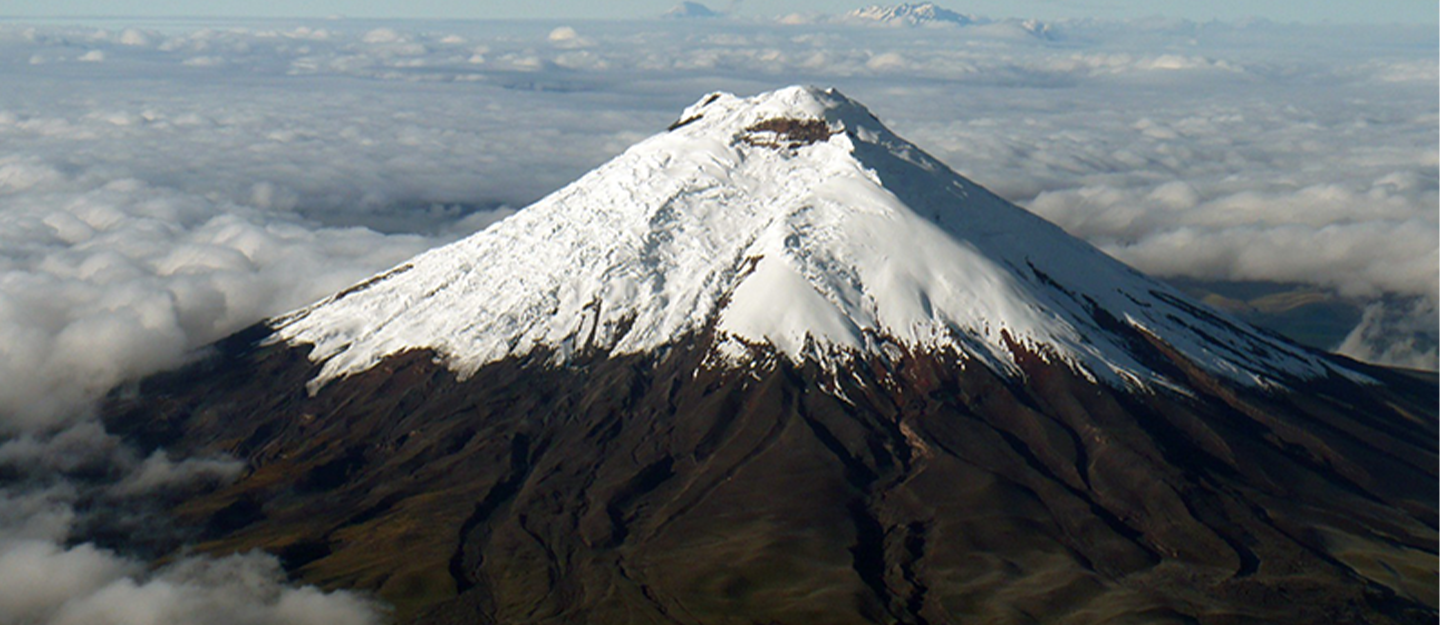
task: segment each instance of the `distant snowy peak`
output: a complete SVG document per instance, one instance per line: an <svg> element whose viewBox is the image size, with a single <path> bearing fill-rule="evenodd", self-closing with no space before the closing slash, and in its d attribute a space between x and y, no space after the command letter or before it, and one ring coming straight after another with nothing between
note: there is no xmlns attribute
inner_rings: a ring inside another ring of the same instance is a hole
<svg viewBox="0 0 1440 625"><path fill-rule="evenodd" d="M967 25L977 23L978 18L942 8L928 2L917 4L906 3L892 6L874 5L854 10L842 17L844 21L876 23L899 26L918 26L934 24L948 24Z"/></svg>
<svg viewBox="0 0 1440 625"><path fill-rule="evenodd" d="M1056 30L1049 24L1035 19L1012 21L1019 29L1033 36L1043 39L1053 39L1057 38ZM1004 23L1013 23L1008 20Z"/></svg>
<svg viewBox="0 0 1440 625"><path fill-rule="evenodd" d="M932 3L886 6L874 5L852 11L839 17L839 23L877 25L902 27L949 26L966 26L968 32L982 33L997 37L1031 37L1044 40L1053 40L1058 38L1056 31L1050 24L1034 19L1012 19L994 20L978 16L963 14L939 7Z"/></svg>
<svg viewBox="0 0 1440 625"><path fill-rule="evenodd" d="M713 18L720 17L722 14L711 9L702 3L689 1L684 1L676 5L661 15L662 18L673 19L704 18Z"/></svg>
<svg viewBox="0 0 1440 625"><path fill-rule="evenodd" d="M481 233L425 254L308 308L272 321L281 340L314 345L309 356L324 365L313 385L373 367L389 356L416 348L430 348L461 375L506 358L544 352L557 365L587 354L645 353L707 336L714 366L750 366L778 355L797 362L814 361L837 373L853 359L941 351L1015 377L1027 357L1057 362L1107 384L1152 388L1171 384L1137 345L1151 342L1214 374L1247 385L1284 384L1286 380L1348 373L1328 358L1271 337L1194 303L1176 291L1135 272L1053 225L981 188L891 132L864 107L833 90L792 87L747 98L715 92L687 109L669 130L645 140L578 180Z"/></svg>

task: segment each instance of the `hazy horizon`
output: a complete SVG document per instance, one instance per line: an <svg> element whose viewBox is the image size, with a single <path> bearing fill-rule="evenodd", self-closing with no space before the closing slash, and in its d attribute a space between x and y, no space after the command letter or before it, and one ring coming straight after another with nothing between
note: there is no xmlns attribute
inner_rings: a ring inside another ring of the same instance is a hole
<svg viewBox="0 0 1440 625"><path fill-rule="evenodd" d="M655 17L680 3L666 0L630 0L602 3L565 0L540 4L428 0L406 3L402 9L388 2L325 0L298 5L270 0L255 2L225 1L208 3L198 11L193 3L170 0L159 2L144 0L62 0L58 2L12 1L0 5L0 20L7 17L152 18L159 17L206 18L324 18L338 16L363 19L450 19L629 20ZM1027 0L1015 3L997 0L975 0L935 4L955 11L995 18L1071 19L1076 18L1135 19L1156 17L1199 21L1265 19L1279 22L1432 25L1440 23L1440 9L1433 5L1397 0L1363 3L1332 0L1303 3L1290 1L1246 2L1234 0L1197 4L1171 0L1142 2L1138 0ZM839 14L874 3L839 0L784 0L764 4L765 9L737 0L703 3L712 10L740 17L760 19L791 14Z"/></svg>

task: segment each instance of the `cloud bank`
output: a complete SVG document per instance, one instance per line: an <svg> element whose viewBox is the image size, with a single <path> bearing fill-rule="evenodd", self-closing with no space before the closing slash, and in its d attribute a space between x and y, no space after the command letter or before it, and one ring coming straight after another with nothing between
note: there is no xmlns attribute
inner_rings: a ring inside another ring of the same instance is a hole
<svg viewBox="0 0 1440 625"><path fill-rule="evenodd" d="M39 625L240 625L357 623L378 625L387 619L383 606L361 595L291 586L276 557L261 553L237 554L219 558L180 556L155 569L144 556L173 553L185 536L183 528L169 528L164 505L200 488L233 480L245 467L241 462L223 458L191 458L175 461L159 450L141 460L133 450L92 422L84 422L58 433L16 437L0 445L0 589L0 622Z"/></svg>
<svg viewBox="0 0 1440 625"><path fill-rule="evenodd" d="M24 540L0 543L0 621L44 625L324 625L339 623L366 625L383 623L383 614L374 603L347 593L325 593L313 587L290 587L276 558L255 552L215 559L187 558L148 573L141 563L86 544L65 548L51 541Z"/></svg>

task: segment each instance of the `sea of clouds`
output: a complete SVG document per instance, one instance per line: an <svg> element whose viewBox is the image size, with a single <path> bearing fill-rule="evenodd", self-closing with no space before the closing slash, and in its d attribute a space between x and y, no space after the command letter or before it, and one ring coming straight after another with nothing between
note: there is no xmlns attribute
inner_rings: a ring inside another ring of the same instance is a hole
<svg viewBox="0 0 1440 625"><path fill-rule="evenodd" d="M1308 285L1364 308L1363 320L1338 348L1354 357L1413 367L1436 368L1437 235L1437 37L1433 28L1071 21L1051 24L1043 37L1010 23L909 29L843 24L794 16L775 21L689 20L608 23L283 21L0 22L0 621L23 623L379 623L382 607L358 595L289 585L274 558L257 553L220 559L182 557L156 569L147 560L184 534L155 511L190 490L234 478L244 466L223 458L140 457L93 422L91 404L117 383L184 362L198 348L252 323L313 301L423 250L483 228L575 178L672 121L680 110L714 89L748 94L797 83L834 86L871 107L893 129L984 186L1039 213L1143 271L1167 277Z"/></svg>

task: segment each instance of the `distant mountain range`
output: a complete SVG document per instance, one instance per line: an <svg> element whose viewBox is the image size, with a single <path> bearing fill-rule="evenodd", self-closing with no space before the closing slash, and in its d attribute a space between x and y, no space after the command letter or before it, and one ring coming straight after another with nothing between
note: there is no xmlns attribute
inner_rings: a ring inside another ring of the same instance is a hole
<svg viewBox="0 0 1440 625"><path fill-rule="evenodd" d="M1000 34L1019 34L1052 40L1058 36L1053 27L1041 21L1030 19L1014 19L994 20L973 15L963 14L927 2L916 4L905 3L891 6L873 5L857 9L841 15L806 18L791 16L781 20L790 21L892 26L899 27L948 27L961 26L976 27L982 31ZM701 3L686 1L675 6L660 16L667 19L710 18L722 17L726 14L713 10Z"/></svg>

